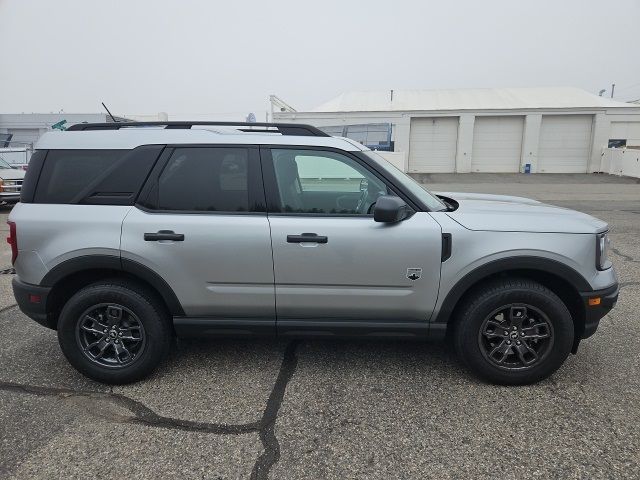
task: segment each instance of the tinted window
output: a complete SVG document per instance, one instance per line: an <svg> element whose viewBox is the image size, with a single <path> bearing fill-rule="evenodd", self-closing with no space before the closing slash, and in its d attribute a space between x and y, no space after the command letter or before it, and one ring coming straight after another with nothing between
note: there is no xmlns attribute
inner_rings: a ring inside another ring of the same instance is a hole
<svg viewBox="0 0 640 480"><path fill-rule="evenodd" d="M250 212L249 169L250 169L249 150L244 148L177 148L174 152L160 175L154 195L157 199L155 203L156 208L162 210L237 212Z"/></svg>
<svg viewBox="0 0 640 480"><path fill-rule="evenodd" d="M89 184L93 182L128 151L124 150L50 150L47 155L39 179L35 196L35 203L70 203Z"/></svg>
<svg viewBox="0 0 640 480"><path fill-rule="evenodd" d="M43 166L47 154L47 150L36 150L30 158L29 165L24 178L21 191L21 202L25 203L29 203L34 201L35 192L39 176Z"/></svg>
<svg viewBox="0 0 640 480"><path fill-rule="evenodd" d="M139 147L127 152L93 181L84 188L73 201L88 204L132 205L137 195L155 162L164 148L162 145L149 145Z"/></svg>
<svg viewBox="0 0 640 480"><path fill-rule="evenodd" d="M369 215L378 197L389 193L386 185L377 177L353 159L339 153L324 151L279 149L272 149L272 155L280 202L280 211L297 213L348 214Z"/></svg>

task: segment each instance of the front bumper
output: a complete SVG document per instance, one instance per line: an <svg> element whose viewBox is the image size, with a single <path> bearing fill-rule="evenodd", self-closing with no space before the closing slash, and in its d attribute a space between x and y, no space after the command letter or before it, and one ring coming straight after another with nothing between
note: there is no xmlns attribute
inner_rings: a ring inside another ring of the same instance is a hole
<svg viewBox="0 0 640 480"><path fill-rule="evenodd" d="M0 193L0 203L4 202L7 203L15 203L19 202L20 198L20 193Z"/></svg>
<svg viewBox="0 0 640 480"><path fill-rule="evenodd" d="M47 314L46 304L48 296L52 288L48 287L43 287L22 282L18 277L14 277L12 281L12 285L15 299L21 311L26 315L40 324L48 328L55 329L56 325L55 319L51 316Z"/></svg>
<svg viewBox="0 0 640 480"><path fill-rule="evenodd" d="M584 330L581 336L583 339L592 336L596 331L600 321L615 305L617 301L619 292L619 286L617 282L615 284L605 289L588 292L580 292L585 310L585 321ZM599 299L599 303L594 305L590 305L590 300Z"/></svg>

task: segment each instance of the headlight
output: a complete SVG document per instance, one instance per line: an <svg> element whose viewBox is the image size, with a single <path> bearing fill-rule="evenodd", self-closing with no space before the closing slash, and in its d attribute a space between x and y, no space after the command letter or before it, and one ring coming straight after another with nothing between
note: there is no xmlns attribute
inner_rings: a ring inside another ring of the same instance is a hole
<svg viewBox="0 0 640 480"><path fill-rule="evenodd" d="M608 232L604 232L596 235L596 267L600 270L605 270L611 267L612 265L608 258L608 254L610 241L608 237Z"/></svg>

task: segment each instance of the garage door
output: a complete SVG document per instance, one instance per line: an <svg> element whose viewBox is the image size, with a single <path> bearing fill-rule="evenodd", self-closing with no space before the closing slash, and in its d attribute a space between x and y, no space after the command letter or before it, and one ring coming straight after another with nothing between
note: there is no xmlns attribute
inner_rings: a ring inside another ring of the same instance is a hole
<svg viewBox="0 0 640 480"><path fill-rule="evenodd" d="M524 121L524 117L518 116L504 116L500 117L475 117L471 168L473 172L520 172L520 167Z"/></svg>
<svg viewBox="0 0 640 480"><path fill-rule="evenodd" d="M583 173L587 172L591 146L592 115L559 115L557 116L542 116L538 157L538 171L545 173Z"/></svg>
<svg viewBox="0 0 640 480"><path fill-rule="evenodd" d="M450 117L446 118L415 118L411 119L409 162L409 172L434 173L446 173L455 171L455 161L458 125L459 121L457 117Z"/></svg>

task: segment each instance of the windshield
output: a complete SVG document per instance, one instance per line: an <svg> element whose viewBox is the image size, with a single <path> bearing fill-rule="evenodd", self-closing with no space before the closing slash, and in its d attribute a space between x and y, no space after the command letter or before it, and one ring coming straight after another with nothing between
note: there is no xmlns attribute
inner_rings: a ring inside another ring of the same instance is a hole
<svg viewBox="0 0 640 480"><path fill-rule="evenodd" d="M0 157L0 169L12 169L13 167Z"/></svg>
<svg viewBox="0 0 640 480"><path fill-rule="evenodd" d="M446 205L438 198L424 188L412 178L400 170L377 153L373 151L363 151L362 153L374 159L385 171L387 173L408 189L413 195L417 197L432 211L442 211L447 210Z"/></svg>

